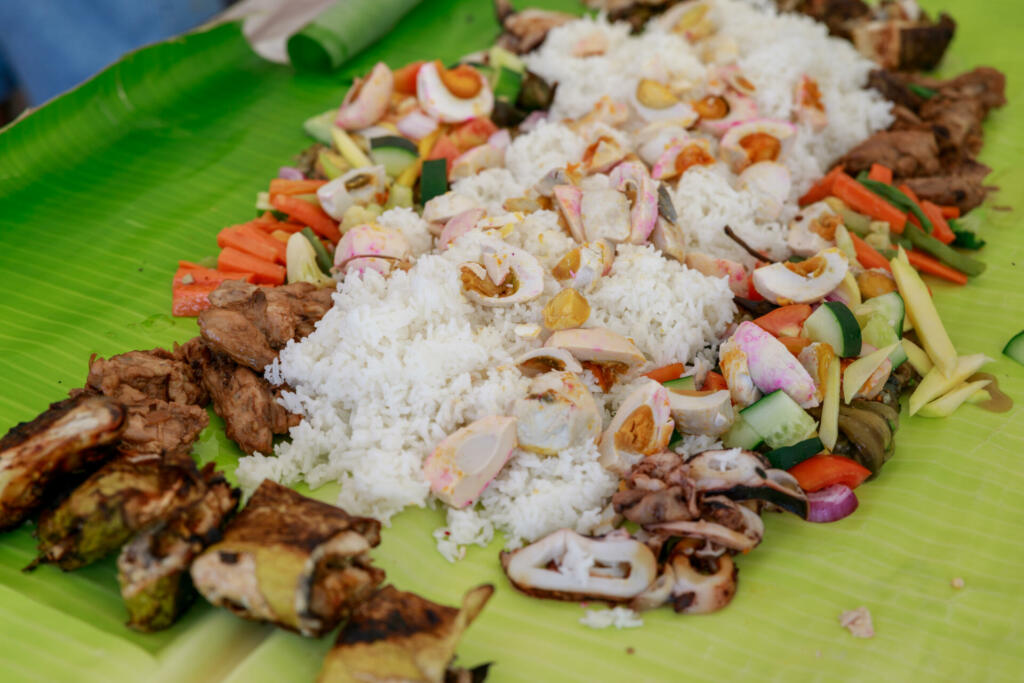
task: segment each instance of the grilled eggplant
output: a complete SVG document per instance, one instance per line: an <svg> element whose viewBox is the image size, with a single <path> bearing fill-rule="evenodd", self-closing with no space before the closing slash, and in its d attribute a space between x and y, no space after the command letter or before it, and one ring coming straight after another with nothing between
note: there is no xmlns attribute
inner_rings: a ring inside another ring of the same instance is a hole
<svg viewBox="0 0 1024 683"><path fill-rule="evenodd" d="M40 554L33 564L52 563L67 571L83 567L113 552L138 532L159 520L168 518L179 510L195 503L207 489L190 456L162 457L158 455L123 453L100 468L55 508L44 512L40 517L37 533Z"/></svg>
<svg viewBox="0 0 1024 683"><path fill-rule="evenodd" d="M469 672L449 669L462 634L480 612L493 593L493 585L481 585L465 593L460 609L436 604L412 593L402 592L389 585L355 610L350 620L340 632L334 646L326 657L318 679L319 683L339 683L400 681L440 683L447 680L481 680L486 674L486 665Z"/></svg>
<svg viewBox="0 0 1024 683"><path fill-rule="evenodd" d="M34 420L16 425L0 441L0 530L10 529L19 525L38 508L50 487L66 475L80 472L99 463L110 456L111 451L97 447L110 443L119 437L124 427L125 413L120 404L103 397L81 396L52 404L49 409Z"/></svg>
<svg viewBox="0 0 1024 683"><path fill-rule="evenodd" d="M197 502L145 530L124 546L118 559L118 575L122 596L129 615L128 626L139 631L152 632L169 627L192 602L196 594L189 579L188 570L193 559L206 547L220 538L222 528L238 505L240 490L231 487L220 472L215 472L211 462L200 472L207 491Z"/></svg>
<svg viewBox="0 0 1024 683"><path fill-rule="evenodd" d="M305 497L283 486L265 479L243 510L228 526L221 541L210 547L194 561L191 570L192 579L198 591L212 604L224 607L247 619L270 622L305 635L317 637L332 629L359 603L369 597L384 578L384 571L372 566L367 552L380 542L380 523L376 520L350 516L340 508Z"/></svg>

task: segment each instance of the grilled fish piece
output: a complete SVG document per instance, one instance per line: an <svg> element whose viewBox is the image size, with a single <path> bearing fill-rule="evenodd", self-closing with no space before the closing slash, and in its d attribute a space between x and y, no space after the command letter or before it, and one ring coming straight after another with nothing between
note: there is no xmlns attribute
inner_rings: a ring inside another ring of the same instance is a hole
<svg viewBox="0 0 1024 683"><path fill-rule="evenodd" d="M39 507L48 489L63 476L82 471L110 457L111 451L97 447L110 443L119 437L124 427L125 413L120 404L103 397L81 396L52 404L49 409L33 420L16 425L0 441L0 530L10 529L19 525Z"/></svg>
<svg viewBox="0 0 1024 683"><path fill-rule="evenodd" d="M214 471L212 462L200 471L207 491L197 502L148 528L123 547L118 560L118 576L122 596L129 615L128 626L139 631L151 632L168 628L193 601L196 595L187 572L193 559L208 545L219 540L225 522L237 508L241 492L226 481L222 473Z"/></svg>
<svg viewBox="0 0 1024 683"><path fill-rule="evenodd" d="M167 457L151 454L123 453L100 468L55 508L41 514L36 534L39 541L39 555L30 568L40 563L53 563L67 571L85 566L109 554L126 542L136 533L194 503L205 494L207 488L191 458L187 455Z"/></svg>
<svg viewBox="0 0 1024 683"><path fill-rule="evenodd" d="M468 591L463 598L461 609L437 604L412 593L400 591L389 584L369 600L356 608L350 620L340 632L334 646L326 657L318 679L319 683L367 683L396 681L441 683L446 680L482 680L486 673L486 665L469 672L448 669L462 634L480 612L493 593L493 585L482 585Z"/></svg>
<svg viewBox="0 0 1024 683"><path fill-rule="evenodd" d="M228 526L221 541L210 547L192 563L191 576L198 591L212 604L224 607L247 619L270 622L305 635L317 637L334 628L356 605L370 596L385 576L383 570L372 567L368 551L380 542L380 523L376 520L350 516L340 508L308 498L269 480L264 480L242 511Z"/></svg>

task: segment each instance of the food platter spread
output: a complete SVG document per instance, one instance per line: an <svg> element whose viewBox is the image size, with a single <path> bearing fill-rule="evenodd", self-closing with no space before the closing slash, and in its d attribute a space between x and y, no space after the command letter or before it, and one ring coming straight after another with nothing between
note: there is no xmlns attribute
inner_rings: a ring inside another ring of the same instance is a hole
<svg viewBox="0 0 1024 683"><path fill-rule="evenodd" d="M854 516L830 526L808 524L792 516L765 515L764 544L738 559L742 586L729 608L713 616L683 617L664 609L643 614L643 629L593 631L578 624L586 612L578 605L533 600L513 591L498 564L501 536L484 548L462 547L496 531L529 543L547 533L497 509L486 535L455 527L478 521L415 508L396 515L372 556L397 587L452 606L469 587L490 582L499 590L459 647L460 665L495 661L494 680L688 675L697 678L757 674L844 677L939 675L1011 675L1018 663L1010 641L1021 589L1014 570L1021 513L1018 410L994 415L968 406L945 420L902 419L894 457L879 478L856 491L861 506ZM140 52L4 133L0 140L13 172L3 178L4 359L5 390L0 405L5 424L28 419L84 381L88 358L185 341L196 334L193 321L170 318L167 285L176 261L214 252L216 230L252 216L252 199L283 162L306 145L300 124L309 114L338 104L337 79L294 75L251 59L234 27L224 27ZM127 631L110 561L66 575L49 566L22 575L36 551L28 528L0 538L0 613L13 634L3 643L3 666L13 680L132 676L186 678L313 677L330 643L266 629L200 605L170 630L148 636ZM952 344L959 350L996 356L1020 326L1019 245L1011 214L996 210L1022 183L1008 151L1015 136L1012 105L989 122L983 159L997 170L989 180L1002 187L979 228L988 269L963 289L928 280ZM476 2L452 2L449 15L420 8L378 45L345 69L346 76L367 75L379 58L395 67L428 56L451 60L487 45L478 29L491 15ZM352 490L353 467L302 471L318 498L383 518L427 499L364 483ZM624 330L647 355L645 372L678 362L693 366L695 353L727 330L712 305L693 318L675 321L664 311L661 322L678 325L671 347L638 329ZM951 76L991 56L999 67L1011 69L982 38L988 17L965 17L945 67ZM193 448L199 462L214 462L234 480L238 452L215 417ZM634 312L616 288L600 286L584 294L605 328L626 323ZM854 640L838 623L839 614L864 605L871 609L876 633L872 640ZM427 437L434 445L460 424L508 410L489 406L487 392L471 397L476 405ZM238 473L249 492L267 475L295 481L269 461L249 460ZM988 368L1011 396L1021 395L1021 369L1004 356ZM622 279L637 278L645 266L643 247L625 247L617 255ZM289 352L269 377L300 385L301 352ZM882 116L835 147L818 153L830 160L887 123ZM707 301L704 279L662 269L698 301ZM559 116L579 119L593 103L577 104L567 88ZM524 154L524 163L567 143L557 134ZM773 248L738 223L734 226L754 251ZM480 259L464 242L455 243L449 259ZM278 447L280 463L301 461L302 451ZM761 282L760 295L789 300L775 284ZM317 334L353 336L343 320ZM453 43L440 47L424 34L446 30ZM415 300L415 283L388 296ZM692 198L675 195L676 211L688 211ZM430 292L423 304L442 302L449 292ZM943 356L922 337L921 343L938 363ZM438 314L457 324L458 311L438 309ZM355 311L362 294L346 283ZM437 496L449 503L462 501L453 490ZM708 331L692 332L697 320L711 320ZM681 641L688 649L685 666L678 658ZM657 291L651 291L646 306L657 306ZM43 657L60 642L60 657ZM771 128L749 133L783 135Z"/></svg>

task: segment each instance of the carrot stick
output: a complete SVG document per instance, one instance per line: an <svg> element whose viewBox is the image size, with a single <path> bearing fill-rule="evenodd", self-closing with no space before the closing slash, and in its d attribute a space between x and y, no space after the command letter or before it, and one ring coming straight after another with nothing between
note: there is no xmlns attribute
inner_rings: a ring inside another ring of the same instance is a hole
<svg viewBox="0 0 1024 683"><path fill-rule="evenodd" d="M320 236L325 237L335 243L340 240L341 234L336 222L322 209L300 199L284 195L271 195L271 204L278 210L288 215L297 222L307 225Z"/></svg>
<svg viewBox="0 0 1024 683"><path fill-rule="evenodd" d="M860 237L851 231L849 235L853 242L858 260L863 267L867 269L876 268L883 268L891 273L891 266L886 258L869 244Z"/></svg>
<svg viewBox="0 0 1024 683"><path fill-rule="evenodd" d="M890 204L847 175L843 174L836 177L833 187L833 194L847 204L852 210L866 215L880 221L887 221L894 232L902 233L907 220L907 215Z"/></svg>
<svg viewBox="0 0 1024 683"><path fill-rule="evenodd" d="M799 204L803 206L823 200L832 194L833 187L836 177L843 174L844 170L841 165L835 167L827 174L808 190L808 192L799 199Z"/></svg>
<svg viewBox="0 0 1024 683"><path fill-rule="evenodd" d="M812 343L810 339L803 337L790 337L783 336L777 338L790 352L793 356L798 356L801 351Z"/></svg>
<svg viewBox="0 0 1024 683"><path fill-rule="evenodd" d="M238 228L242 235L256 242L262 243L275 250L275 254L272 260L282 265L286 265L286 245L279 240L275 239L269 234L255 226L251 224L244 224Z"/></svg>
<svg viewBox="0 0 1024 683"><path fill-rule="evenodd" d="M272 223L261 222L259 218L248 223L257 227L264 232L268 234L278 231L283 231L290 235L301 231L305 225L290 221L279 221Z"/></svg>
<svg viewBox="0 0 1024 683"><path fill-rule="evenodd" d="M907 250L906 253L911 265L919 271L928 274L947 280L956 284L963 285L967 283L968 279L967 275L944 264L928 254L915 250Z"/></svg>
<svg viewBox="0 0 1024 683"><path fill-rule="evenodd" d="M244 226L232 226L219 231L217 238L217 245L222 248L231 247L250 254L263 260L272 262L277 260L277 249L263 240L255 239L251 233L245 231ZM261 231L257 231L261 236L268 237Z"/></svg>
<svg viewBox="0 0 1024 683"><path fill-rule="evenodd" d="M199 266L189 267L180 265L172 281L173 288L182 285L213 283L218 284L226 280L237 279L253 282L254 274L243 272L227 272L210 269Z"/></svg>
<svg viewBox="0 0 1024 683"><path fill-rule="evenodd" d="M913 191L907 184L902 184L897 188L902 192L916 204L920 205L921 201L918 197Z"/></svg>
<svg viewBox="0 0 1024 683"><path fill-rule="evenodd" d="M325 180L291 180L280 178L271 179L269 190L270 194L292 195L307 194L316 192L322 186L329 182Z"/></svg>
<svg viewBox="0 0 1024 683"><path fill-rule="evenodd" d="M943 218L950 219L956 219L960 218L961 214L960 208L957 206L944 206L940 205L939 208L941 211Z"/></svg>
<svg viewBox="0 0 1024 683"><path fill-rule="evenodd" d="M286 272L285 267L256 257L232 247L226 247L220 253L218 260L218 270L224 271L249 272L253 274L253 283L279 285L284 283Z"/></svg>
<svg viewBox="0 0 1024 683"><path fill-rule="evenodd" d="M216 282L206 282L175 286L172 291L172 315L179 317L196 317L201 311L210 307L209 294L220 285Z"/></svg>
<svg viewBox="0 0 1024 683"><path fill-rule="evenodd" d="M645 376L657 382L661 383L680 378L685 370L685 365L681 363L675 363L657 368L645 374Z"/></svg>
<svg viewBox="0 0 1024 683"><path fill-rule="evenodd" d="M867 178L887 184L892 184L893 176L893 172L887 167L880 164L874 163L871 167Z"/></svg>
<svg viewBox="0 0 1024 683"><path fill-rule="evenodd" d="M924 201L919 203L923 212L932 223L933 227L932 236L945 244L951 244L955 239L955 234L942 213L941 207L929 201Z"/></svg>

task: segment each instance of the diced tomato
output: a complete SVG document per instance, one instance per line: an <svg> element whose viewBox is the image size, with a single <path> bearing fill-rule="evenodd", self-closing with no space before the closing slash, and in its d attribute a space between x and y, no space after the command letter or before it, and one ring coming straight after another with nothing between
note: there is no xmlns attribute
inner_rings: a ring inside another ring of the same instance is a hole
<svg viewBox="0 0 1024 683"><path fill-rule="evenodd" d="M751 276L748 280L748 289L747 298L753 301L763 301L764 297L757 291L754 285L753 279Z"/></svg>
<svg viewBox="0 0 1024 683"><path fill-rule="evenodd" d="M172 315L178 317L195 317L202 311L210 307L209 294L220 285L215 282L203 282L175 286L172 291Z"/></svg>
<svg viewBox="0 0 1024 683"><path fill-rule="evenodd" d="M807 492L817 491L836 484L842 484L853 489L860 485L872 472L849 458L835 455L815 455L789 469L788 472L795 477L803 490Z"/></svg>
<svg viewBox="0 0 1024 683"><path fill-rule="evenodd" d="M783 306L753 320L754 323L766 331L777 337L799 337L803 324L812 312L811 306L804 304L795 304Z"/></svg>
<svg viewBox="0 0 1024 683"><path fill-rule="evenodd" d="M728 386L724 377L720 374L713 371L709 371L706 376L700 391L712 391L727 390Z"/></svg>
<svg viewBox="0 0 1024 683"><path fill-rule="evenodd" d="M485 143L491 135L499 129L488 117L478 117L469 120L456 127L449 135L452 141L461 152Z"/></svg>
<svg viewBox="0 0 1024 683"><path fill-rule="evenodd" d="M420 68L426 61L415 61L398 69L393 72L394 84L394 88L397 92L408 95L415 95L417 90L417 76Z"/></svg>
<svg viewBox="0 0 1024 683"><path fill-rule="evenodd" d="M461 153L459 149L451 139L446 135L442 135L437 140L430 152L428 156L428 160L445 158L447 161L447 168L450 173L454 161Z"/></svg>
<svg viewBox="0 0 1024 683"><path fill-rule="evenodd" d="M660 383L677 379L685 372L685 365L681 363L675 363L657 368L645 374L645 376Z"/></svg>

